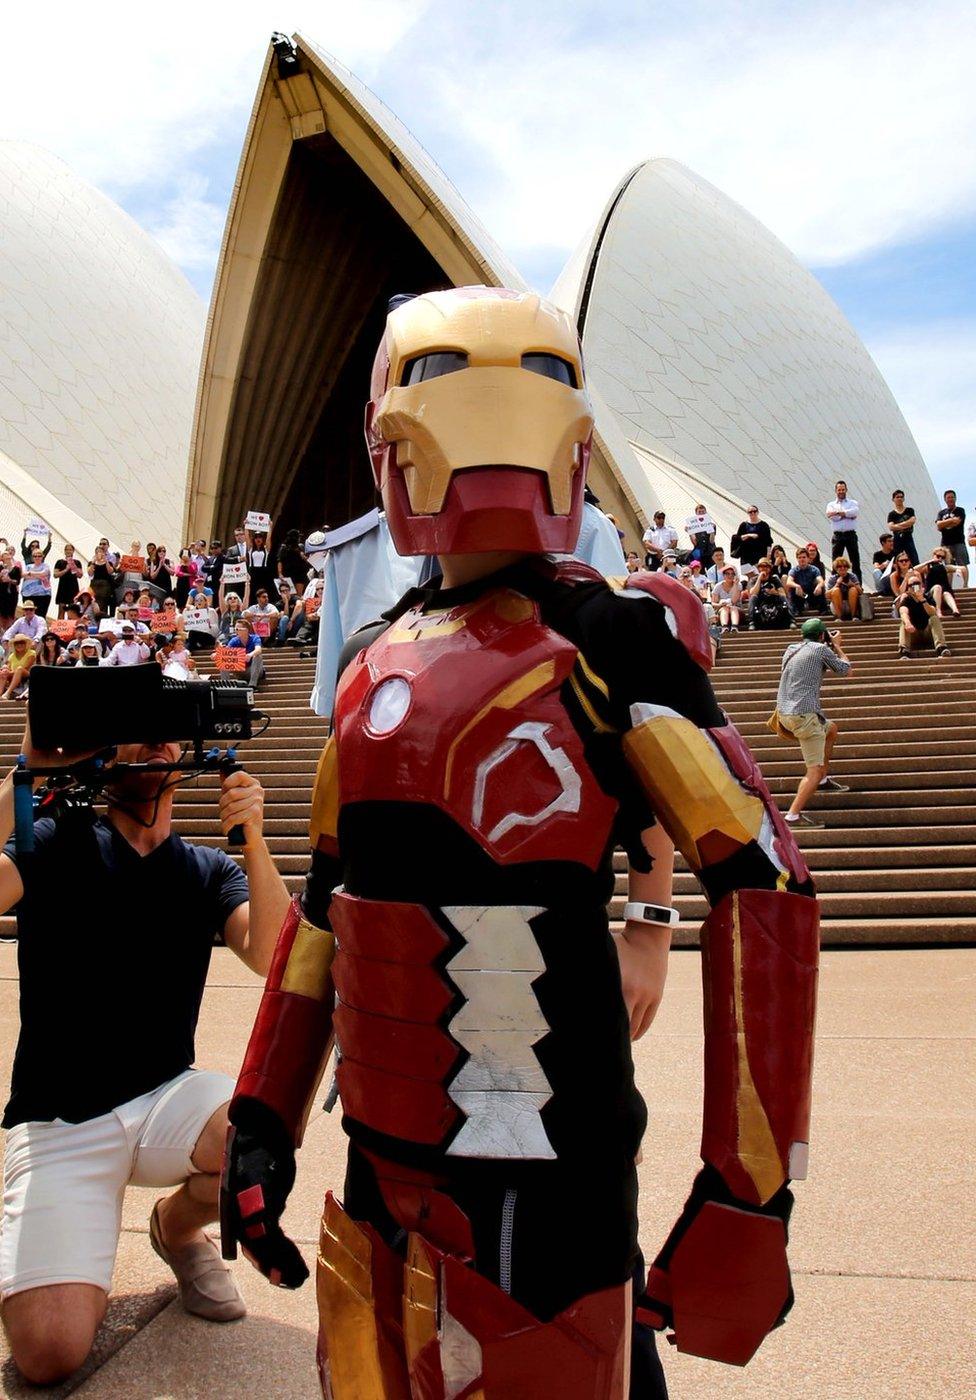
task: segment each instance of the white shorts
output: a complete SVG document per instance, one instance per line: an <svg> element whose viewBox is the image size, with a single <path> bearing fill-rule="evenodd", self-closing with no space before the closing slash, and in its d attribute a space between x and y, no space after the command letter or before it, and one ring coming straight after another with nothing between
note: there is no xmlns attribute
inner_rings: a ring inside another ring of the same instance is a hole
<svg viewBox="0 0 976 1400"><path fill-rule="evenodd" d="M41 1286L74 1282L91 1283L109 1292L120 1231L124 1191L127 1185L163 1187L180 1184L197 1171L190 1158L196 1143L211 1115L234 1095L234 1080L223 1073L188 1070L160 1087L97 1118L80 1123L32 1121L13 1126L7 1133L4 1163L2 1231L0 1235L0 1298Z"/></svg>

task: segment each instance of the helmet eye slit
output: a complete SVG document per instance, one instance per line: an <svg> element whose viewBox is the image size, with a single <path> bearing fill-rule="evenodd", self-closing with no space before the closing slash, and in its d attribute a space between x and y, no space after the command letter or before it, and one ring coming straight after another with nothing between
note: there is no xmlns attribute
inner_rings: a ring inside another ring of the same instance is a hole
<svg viewBox="0 0 976 1400"><path fill-rule="evenodd" d="M578 387L575 369L570 362L552 354L541 353L522 354L521 361L522 368L564 384L574 389Z"/></svg>
<svg viewBox="0 0 976 1400"><path fill-rule="evenodd" d="M419 356L406 361L403 367L400 381L403 386L408 386L456 372L468 367L468 356L466 352L452 351L444 351Z"/></svg>

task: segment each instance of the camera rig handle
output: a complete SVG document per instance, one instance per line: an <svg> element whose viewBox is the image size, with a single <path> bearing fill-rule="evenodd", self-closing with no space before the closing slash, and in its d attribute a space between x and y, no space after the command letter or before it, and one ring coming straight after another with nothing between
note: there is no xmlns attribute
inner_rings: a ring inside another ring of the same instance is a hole
<svg viewBox="0 0 976 1400"><path fill-rule="evenodd" d="M17 852L31 852L34 848L34 820L33 777L27 767L27 761L24 753L18 756L13 778L14 832Z"/></svg>
<svg viewBox="0 0 976 1400"><path fill-rule="evenodd" d="M220 772L222 779L237 771L241 771L242 766L237 760L237 754L236 747L229 747L220 761ZM243 826L237 825L230 829L227 836L228 847L233 850L240 850L245 844L246 838ZM211 754L217 754L220 750L212 750Z"/></svg>

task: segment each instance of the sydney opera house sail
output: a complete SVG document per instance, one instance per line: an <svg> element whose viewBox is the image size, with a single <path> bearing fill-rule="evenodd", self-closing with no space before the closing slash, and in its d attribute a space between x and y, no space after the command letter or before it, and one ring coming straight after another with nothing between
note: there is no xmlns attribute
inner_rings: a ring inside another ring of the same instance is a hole
<svg viewBox="0 0 976 1400"><path fill-rule="evenodd" d="M613 412L659 501L677 518L703 499L726 535L742 518L742 506L757 502L784 542L830 539L824 510L837 478L844 478L861 507L861 537L872 544L891 507L891 491L901 485L918 513L920 543L935 544L936 495L921 456L889 389L852 327L818 282L774 236L737 204L677 162L659 158L639 166L618 185L595 229L571 258L554 289L554 299L577 317L590 382Z"/></svg>
<svg viewBox="0 0 976 1400"><path fill-rule="evenodd" d="M0 142L0 534L16 543L27 521L38 517L50 526L58 543L69 540L87 557L103 533L126 549L133 538L160 540L173 550L179 548L194 392L206 313L200 299L165 253L129 216L50 153L27 143Z"/></svg>
<svg viewBox="0 0 976 1400"><path fill-rule="evenodd" d="M187 520L189 534L226 533L251 508L267 510L284 524L341 524L374 505L373 484L363 438L363 414L372 360L391 295L475 283L521 287L526 284L437 167L398 121L352 74L299 35L293 43L279 38L269 53L242 153L216 280L198 393ZM605 505L635 530L647 504L616 470L601 436L590 473Z"/></svg>

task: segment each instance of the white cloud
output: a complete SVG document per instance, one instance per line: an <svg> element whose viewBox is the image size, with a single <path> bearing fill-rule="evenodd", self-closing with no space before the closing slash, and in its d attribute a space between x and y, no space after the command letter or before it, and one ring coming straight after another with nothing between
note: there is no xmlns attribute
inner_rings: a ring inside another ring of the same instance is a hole
<svg viewBox="0 0 976 1400"><path fill-rule="evenodd" d="M926 323L868 340L868 347L903 411L939 491L955 488L968 510L976 495L976 321Z"/></svg>
<svg viewBox="0 0 976 1400"><path fill-rule="evenodd" d="M912 236L976 210L976 143L958 139L976 123L976 31L968 2L940 0L921 8L903 4L777 4L692 3L680 12L644 5L642 20L631 5L575 6L494 4L477 10L440 1L427 24L437 42L413 43L409 66L416 105L443 109L442 125L482 149L498 174L469 196L495 236L515 257L536 246L572 246L627 168L652 155L668 155L684 162L741 203L777 233L804 261L821 266ZM587 30L574 23L585 13L594 17Z"/></svg>
<svg viewBox="0 0 976 1400"><path fill-rule="evenodd" d="M356 0L356 5L321 0L270 6L263 0L215 0L203 5L182 0L143 6L120 0L98 0L81 6L73 0L41 1L24 20L21 40L15 44L8 20L0 101L0 138L33 141L56 152L79 173L118 199L135 189L165 189L169 181L187 176L216 143L229 142L239 150L273 26L323 33L328 48L367 75L421 13L427 0Z"/></svg>
<svg viewBox="0 0 976 1400"><path fill-rule="evenodd" d="M188 272L213 268L218 257L227 213L222 206L206 198L207 180L200 175L188 175L177 179L177 192L146 220L147 230L178 265Z"/></svg>

